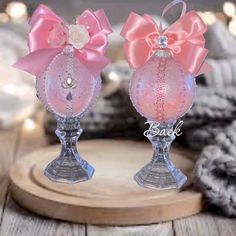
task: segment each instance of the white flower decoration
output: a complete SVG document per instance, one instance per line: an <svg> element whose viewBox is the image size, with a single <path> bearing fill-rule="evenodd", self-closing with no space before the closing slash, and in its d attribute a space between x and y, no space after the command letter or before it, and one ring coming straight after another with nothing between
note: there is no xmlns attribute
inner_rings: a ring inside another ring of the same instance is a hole
<svg viewBox="0 0 236 236"><path fill-rule="evenodd" d="M85 26L77 24L75 25L69 25L69 44L72 44L74 48L79 49L83 48L88 42L89 42L90 38L89 34Z"/></svg>

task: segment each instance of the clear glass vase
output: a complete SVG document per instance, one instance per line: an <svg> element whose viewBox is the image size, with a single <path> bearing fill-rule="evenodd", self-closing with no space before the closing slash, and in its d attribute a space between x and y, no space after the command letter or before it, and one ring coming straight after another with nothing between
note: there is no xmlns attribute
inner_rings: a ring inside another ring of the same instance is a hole
<svg viewBox="0 0 236 236"><path fill-rule="evenodd" d="M93 176L94 169L87 161L83 160L77 150L77 141L83 130L81 129L80 124L80 118L78 117L64 118L59 116L55 116L57 123L57 128L55 132L61 142L62 146L60 155L54 160L48 164L44 172L45 176L47 176L50 180L60 182L71 183L75 183L88 180Z"/></svg>
<svg viewBox="0 0 236 236"><path fill-rule="evenodd" d="M175 134L173 132L173 127L174 123L164 124L160 125L159 123L154 123L146 133L146 135L150 141L152 145L154 153L151 161L139 171L135 174L134 178L137 183L142 186L145 187L160 189L181 188L188 178L178 169L175 166L170 160L169 155L170 146L175 138Z"/></svg>

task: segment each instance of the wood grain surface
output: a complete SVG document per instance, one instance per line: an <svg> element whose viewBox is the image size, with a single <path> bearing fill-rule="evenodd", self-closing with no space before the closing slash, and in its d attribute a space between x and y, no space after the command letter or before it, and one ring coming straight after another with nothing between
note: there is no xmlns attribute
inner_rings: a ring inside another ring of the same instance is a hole
<svg viewBox="0 0 236 236"><path fill-rule="evenodd" d="M27 208L39 214L59 219L82 223L114 225L120 225L143 224L161 222L188 216L200 212L202 208L202 194L191 189L191 182L188 183L182 191L176 189L168 190L157 190L140 187L133 179L133 175L143 166L151 160L152 154L152 149L150 144L146 142L140 142L117 140L94 140L90 141L80 141L79 146L80 153L88 162L95 167L95 173L92 180L74 184L56 183L49 180L43 173L45 166L60 153L60 146L56 146L39 150L25 156L13 166L10 175L12 183L12 193L17 202ZM188 176L190 181L194 164L190 157L183 152L172 149L171 158L178 168L179 168Z"/></svg>
<svg viewBox="0 0 236 236"><path fill-rule="evenodd" d="M20 207L13 201L8 193L9 185L7 174L8 170L14 159L18 159L22 156L45 145L43 134L40 126L33 132L24 131L20 126L9 130L0 131L0 159L1 163L0 168L0 207L1 211L0 232L1 236L54 236L98 236L150 236L200 236L235 236L236 228L236 220L222 216L217 216L209 212L201 213L193 216L158 224L153 224L142 226L133 226L111 227L80 224L73 224L38 216L27 211Z"/></svg>

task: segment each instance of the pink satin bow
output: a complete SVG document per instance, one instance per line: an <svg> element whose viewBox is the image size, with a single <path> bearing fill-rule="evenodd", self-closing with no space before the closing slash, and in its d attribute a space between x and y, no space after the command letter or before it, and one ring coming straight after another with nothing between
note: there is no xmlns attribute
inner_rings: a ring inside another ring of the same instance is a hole
<svg viewBox="0 0 236 236"><path fill-rule="evenodd" d="M40 5L36 10L29 21L30 28L29 39L29 49L30 53L13 65L15 67L36 76L40 76L46 69L51 60L68 45L69 36L68 25L52 11L44 5ZM104 66L106 66L109 61L104 55L107 44L107 36L112 32L111 27L103 10L99 10L94 12L91 10L85 10L76 20L76 24L81 25L86 28L89 36L89 41L80 49L74 47L74 54L87 69L95 76L99 75Z"/></svg>
<svg viewBox="0 0 236 236"><path fill-rule="evenodd" d="M174 59L187 71L195 75L197 75L209 71L210 68L208 64L204 63L208 50L204 48L205 41L203 34L207 29L205 24L195 11L190 11L182 16L170 26L164 30L161 29L161 24L159 28L149 14L145 14L142 16L132 12L129 16L122 30L121 34L126 40L124 47L127 60L132 68L138 68L144 65L159 48L158 39L161 36L166 36L168 39L168 44L166 49L170 51ZM179 2L183 3L183 1L176 1L171 3L171 6ZM164 9L163 14L166 12Z"/></svg>

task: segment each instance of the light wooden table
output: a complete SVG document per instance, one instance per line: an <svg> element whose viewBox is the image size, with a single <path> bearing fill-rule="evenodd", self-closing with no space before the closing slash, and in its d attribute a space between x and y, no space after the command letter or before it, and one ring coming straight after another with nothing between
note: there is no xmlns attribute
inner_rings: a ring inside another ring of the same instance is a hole
<svg viewBox="0 0 236 236"><path fill-rule="evenodd" d="M160 224L155 224L142 226L116 227L109 227L90 225L74 224L46 218L38 216L23 209L16 204L12 199L9 192L9 187L8 171L11 164L23 155L34 150L46 145L46 144L41 127L37 126L34 131L27 131L20 126L18 126L8 130L0 131L0 157L1 161L0 168L0 236L51 236L55 235L62 236L77 236L81 235L96 236L96 235L107 236L117 235L121 236L125 235L129 236L136 235L173 236L216 236L220 235L225 236L236 236L236 219L232 219L214 215L210 213L203 213L190 217Z"/></svg>

